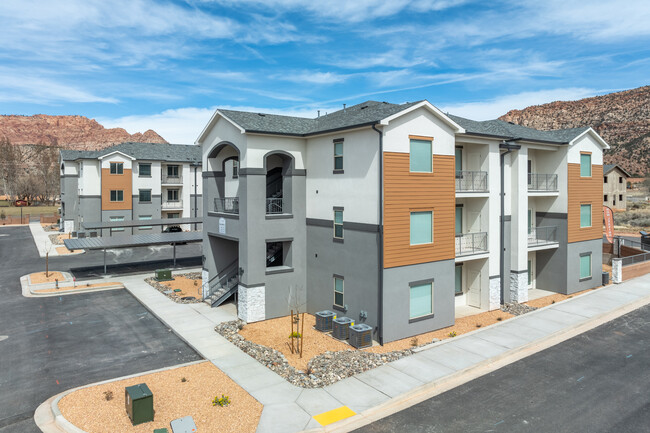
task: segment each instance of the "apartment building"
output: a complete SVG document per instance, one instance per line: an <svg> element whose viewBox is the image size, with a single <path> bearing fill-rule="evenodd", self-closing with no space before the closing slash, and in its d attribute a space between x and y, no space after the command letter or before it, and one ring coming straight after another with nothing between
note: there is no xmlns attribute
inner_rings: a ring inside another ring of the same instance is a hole
<svg viewBox="0 0 650 433"><path fill-rule="evenodd" d="M198 146L150 143L123 143L97 151L62 150L60 154L61 186L61 224L64 232L83 231L82 222L101 222L202 216L201 150ZM98 235L114 235L122 233L139 234L160 232L161 226L145 226L133 228L107 229Z"/></svg>
<svg viewBox="0 0 650 433"><path fill-rule="evenodd" d="M281 316L303 301L308 312L331 310L374 327L374 338L382 343L449 326L460 309L493 310L505 302L525 302L530 289L539 288L566 294L600 285L602 152L608 145L590 128L555 131L539 131L496 120L479 122L445 114L426 101L402 104L370 101L312 119L218 109L196 141L202 149L204 201L204 293L217 304L236 292L240 319L250 322Z"/></svg>
<svg viewBox="0 0 650 433"><path fill-rule="evenodd" d="M604 164L603 183L603 205L611 208L615 210L626 210L627 202L627 179L632 176L620 166L611 164Z"/></svg>

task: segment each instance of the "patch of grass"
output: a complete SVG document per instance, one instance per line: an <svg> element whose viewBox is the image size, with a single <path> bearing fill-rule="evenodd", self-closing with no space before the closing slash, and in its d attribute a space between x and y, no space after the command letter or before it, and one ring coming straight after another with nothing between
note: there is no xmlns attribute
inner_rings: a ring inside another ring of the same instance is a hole
<svg viewBox="0 0 650 433"><path fill-rule="evenodd" d="M457 335L456 331L452 331L447 335L452 338L457 336Z"/></svg>
<svg viewBox="0 0 650 433"><path fill-rule="evenodd" d="M15 207L6 201L0 201L0 206L4 212L7 217L12 216L21 216L21 208L23 211L23 215L28 215L33 216L58 214L58 206L33 206Z"/></svg>
<svg viewBox="0 0 650 433"><path fill-rule="evenodd" d="M217 406L225 407L229 405L231 403L229 397L222 394L221 399L217 396L214 398L212 402L213 406Z"/></svg>
<svg viewBox="0 0 650 433"><path fill-rule="evenodd" d="M412 347L417 347L418 345L418 339L417 337L413 337L410 341L411 348Z"/></svg>

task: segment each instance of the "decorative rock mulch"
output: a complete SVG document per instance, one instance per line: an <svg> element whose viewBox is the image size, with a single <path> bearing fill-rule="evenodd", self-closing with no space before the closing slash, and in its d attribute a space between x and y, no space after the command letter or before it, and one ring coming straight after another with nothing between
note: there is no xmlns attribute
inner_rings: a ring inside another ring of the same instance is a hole
<svg viewBox="0 0 650 433"><path fill-rule="evenodd" d="M508 304L504 304L501 308L501 311L506 312L512 314L516 316L522 315L536 310L538 308L527 305L519 303L512 303Z"/></svg>
<svg viewBox="0 0 650 433"><path fill-rule="evenodd" d="M61 234L63 234L58 232L54 234L50 234L49 237L50 240L53 245L64 245L62 241L58 238Z"/></svg>
<svg viewBox="0 0 650 433"><path fill-rule="evenodd" d="M283 354L278 351L246 340L238 331L242 329L245 323L240 320L221 323L215 327L215 331L259 362L284 378L293 385L305 388L316 388L326 386L348 377L361 373L389 362L397 360L415 353L410 349L379 354L358 350L350 350L334 352L329 351L315 357L310 360L306 371L299 370L290 365Z"/></svg>
<svg viewBox="0 0 650 433"><path fill-rule="evenodd" d="M199 303L203 301L200 299L184 299L181 297L168 286L161 282L157 281L155 277L150 277L143 280L147 283L158 290L160 292L173 301L180 304L186 304ZM193 272L195 273L176 274L172 275L172 277L176 276L190 278L188 279L199 280L202 278L202 274L199 272Z"/></svg>

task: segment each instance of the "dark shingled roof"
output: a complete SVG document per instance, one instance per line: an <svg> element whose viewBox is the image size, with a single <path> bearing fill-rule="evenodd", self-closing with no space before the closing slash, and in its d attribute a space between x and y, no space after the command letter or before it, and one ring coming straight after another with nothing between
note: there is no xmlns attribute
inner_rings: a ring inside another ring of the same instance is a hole
<svg viewBox="0 0 650 433"><path fill-rule="evenodd" d="M179 162L201 162L201 150L199 146L193 145L187 145L152 143L140 143L126 142L100 150L91 151L69 150L61 150L61 156L63 160L90 159L95 159L113 152L118 151L139 160L155 160Z"/></svg>
<svg viewBox="0 0 650 433"><path fill-rule="evenodd" d="M526 127L499 120L476 121L452 115L448 115L451 119L465 129L467 134L473 134L486 135L508 139L522 139L555 143L561 144L565 144L576 138L585 131L589 129L589 127L544 131Z"/></svg>
<svg viewBox="0 0 650 433"><path fill-rule="evenodd" d="M623 172L627 177L631 177L630 173L628 172L624 169L616 164L604 164L603 166L604 174L607 174L615 168L617 168Z"/></svg>
<svg viewBox="0 0 650 433"><path fill-rule="evenodd" d="M423 101L401 104L392 104L385 102L368 101L316 118L307 118L227 110L219 110L223 115L234 122L248 132L253 132L286 135L307 136L335 130L346 129L358 126L373 124L383 119L417 104Z"/></svg>

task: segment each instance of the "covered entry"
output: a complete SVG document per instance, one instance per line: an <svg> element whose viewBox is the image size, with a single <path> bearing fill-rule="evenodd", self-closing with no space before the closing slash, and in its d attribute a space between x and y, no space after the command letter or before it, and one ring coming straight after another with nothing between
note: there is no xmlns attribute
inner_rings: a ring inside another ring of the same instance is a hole
<svg viewBox="0 0 650 433"><path fill-rule="evenodd" d="M487 310L489 277L487 268L488 262L488 258L480 258L482 259L459 261L458 258L455 267L455 297L456 317L460 317L478 313L482 310Z"/></svg>

